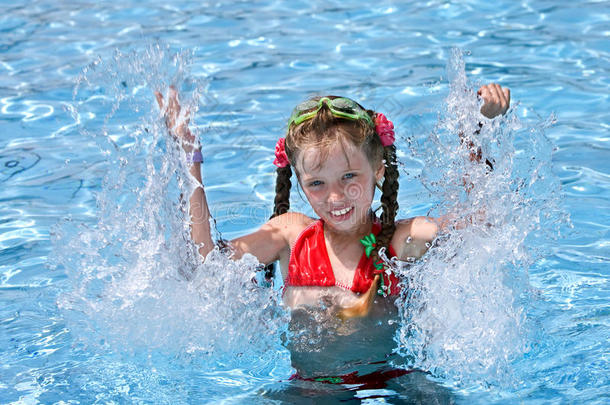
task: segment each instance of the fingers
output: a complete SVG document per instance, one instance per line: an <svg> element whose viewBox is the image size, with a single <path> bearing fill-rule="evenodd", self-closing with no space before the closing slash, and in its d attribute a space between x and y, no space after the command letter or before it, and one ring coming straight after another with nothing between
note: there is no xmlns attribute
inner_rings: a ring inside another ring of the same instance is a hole
<svg viewBox="0 0 610 405"><path fill-rule="evenodd" d="M481 96L486 104L499 104L500 98L498 92L497 85L492 83L481 87L478 92Z"/></svg>
<svg viewBox="0 0 610 405"><path fill-rule="evenodd" d="M154 92L154 93L160 109L163 109L163 97L161 93L157 91Z"/></svg>
<svg viewBox="0 0 610 405"><path fill-rule="evenodd" d="M498 115L505 114L510 105L510 90L507 88L502 88L498 83L491 83L480 88L477 93L483 98L484 102L483 106L481 108L481 113L488 118L493 118Z"/></svg>
<svg viewBox="0 0 610 405"><path fill-rule="evenodd" d="M179 113L180 109L180 104L178 98L178 93L175 87L173 85L169 87L168 94L168 111L173 112ZM160 108L162 109L164 101L163 95L159 91L155 91L154 94Z"/></svg>
<svg viewBox="0 0 610 405"><path fill-rule="evenodd" d="M158 91L154 92L158 104L165 119L165 123L171 135L176 139L180 139L183 147L187 152L192 150L197 140L190 131L188 127L191 115L191 109L187 108L183 109L180 104L179 98L179 94L176 88L172 84L167 91L166 98Z"/></svg>
<svg viewBox="0 0 610 405"><path fill-rule="evenodd" d="M174 119L179 115L180 109L180 105L178 99L178 94L175 88L176 87L170 86L168 97L169 98L168 103L168 108L170 112L174 115Z"/></svg>
<svg viewBox="0 0 610 405"><path fill-rule="evenodd" d="M477 92L480 97L487 103L490 100L491 96L488 86L482 86Z"/></svg>
<svg viewBox="0 0 610 405"><path fill-rule="evenodd" d="M497 100L498 100L504 111L508 108L510 100L510 96L509 89L507 88L503 88L499 85L494 83L493 86L496 93Z"/></svg>
<svg viewBox="0 0 610 405"><path fill-rule="evenodd" d="M491 94L491 102L496 103L498 102L498 96L497 89L494 83L492 83L488 85L490 94Z"/></svg>
<svg viewBox="0 0 610 405"><path fill-rule="evenodd" d="M173 129L177 122L180 116L181 106L178 97L178 92L173 85L169 87L167 94L167 100L164 100L164 96L159 91L155 91L155 97L160 108L162 112L165 117L166 124L168 128ZM189 121L187 117L186 124L188 125Z"/></svg>

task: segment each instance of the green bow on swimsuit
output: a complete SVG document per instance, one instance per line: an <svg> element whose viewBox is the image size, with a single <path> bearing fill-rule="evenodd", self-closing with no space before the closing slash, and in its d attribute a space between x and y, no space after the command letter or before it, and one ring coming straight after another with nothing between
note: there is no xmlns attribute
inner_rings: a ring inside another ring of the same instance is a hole
<svg viewBox="0 0 610 405"><path fill-rule="evenodd" d="M371 253L376 246L377 241L375 236L372 232L371 234L367 235L362 239L359 241L364 245L365 249L365 254L367 258L369 258Z"/></svg>
<svg viewBox="0 0 610 405"><path fill-rule="evenodd" d="M377 243L376 238L374 233L370 233L372 234L367 235L359 241L365 246L365 254L368 259L371 253L376 246ZM384 278L381 274L380 283L380 287L377 292L379 295L386 296ZM380 259L378 262L373 264L377 271L384 269L384 263Z"/></svg>

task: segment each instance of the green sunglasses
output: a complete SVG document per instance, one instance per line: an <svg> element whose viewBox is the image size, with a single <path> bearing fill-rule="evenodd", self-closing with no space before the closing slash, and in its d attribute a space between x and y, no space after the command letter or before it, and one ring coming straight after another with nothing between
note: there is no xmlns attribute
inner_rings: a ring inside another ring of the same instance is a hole
<svg viewBox="0 0 610 405"><path fill-rule="evenodd" d="M308 100L296 106L289 120L288 126L294 125L298 125L303 122L314 117L321 108L323 104L327 105L334 116L355 120L362 119L368 122L371 126L375 126L374 122L365 110L354 101L348 98L339 98L331 99L327 97L323 97L319 101L313 100Z"/></svg>

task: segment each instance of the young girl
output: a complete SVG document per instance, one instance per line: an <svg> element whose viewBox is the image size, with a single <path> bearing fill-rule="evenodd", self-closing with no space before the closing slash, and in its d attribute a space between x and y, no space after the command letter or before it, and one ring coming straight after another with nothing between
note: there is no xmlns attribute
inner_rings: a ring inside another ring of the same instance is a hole
<svg viewBox="0 0 610 405"><path fill-rule="evenodd" d="M397 277L385 268L380 256L383 250L388 258L395 257L401 260L421 256L435 237L443 221L425 217L396 220L398 181L393 125L382 113L364 109L361 105L347 98L328 96L312 98L298 105L290 116L286 137L277 141L274 163L277 167L276 197L273 215L258 231L232 240L230 246L235 260L249 252L265 265L279 261L285 288L283 298L288 307L316 306L323 302L341 318L366 316L376 295L394 295L399 293ZM201 178L201 150L188 128L188 118L181 109L175 89L170 88L166 106L162 94L156 93L157 101L164 112L168 126L181 143L191 162L190 172L201 185L190 197L191 235L203 258L214 248L209 225L210 215ZM489 118L505 113L509 107L510 91L495 84L480 87L478 94L485 100L480 112ZM298 212L289 212L289 196L293 172L308 201L318 218L311 218ZM382 211L378 217L371 208L376 186L381 190ZM472 160L481 161L480 152L471 154Z"/></svg>

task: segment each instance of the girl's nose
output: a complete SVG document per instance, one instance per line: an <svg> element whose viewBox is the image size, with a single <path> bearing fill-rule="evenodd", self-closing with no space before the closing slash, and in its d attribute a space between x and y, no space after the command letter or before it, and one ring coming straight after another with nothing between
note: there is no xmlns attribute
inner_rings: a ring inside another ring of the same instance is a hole
<svg viewBox="0 0 610 405"><path fill-rule="evenodd" d="M345 195L344 185L340 184L335 184L331 186L329 190L328 199L330 202L339 201L343 200Z"/></svg>

